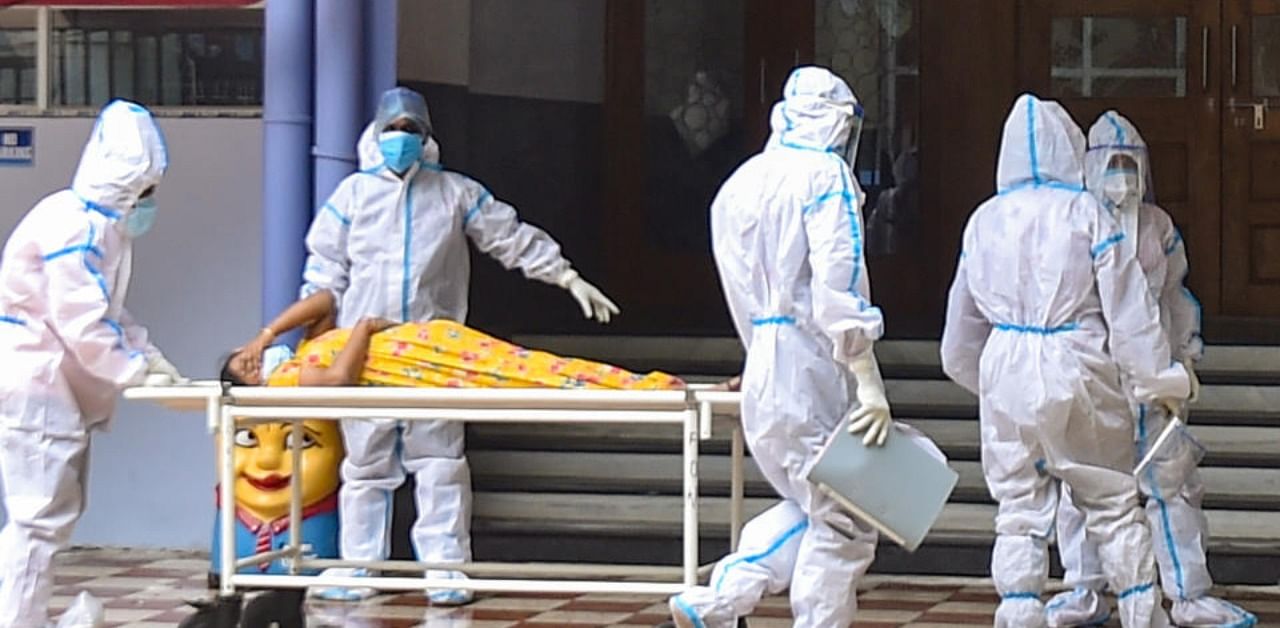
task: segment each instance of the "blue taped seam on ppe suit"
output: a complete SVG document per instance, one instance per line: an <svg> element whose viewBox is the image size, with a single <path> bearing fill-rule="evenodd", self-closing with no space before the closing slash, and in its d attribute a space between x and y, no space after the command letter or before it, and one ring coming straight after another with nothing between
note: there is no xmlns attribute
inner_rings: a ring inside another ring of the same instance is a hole
<svg viewBox="0 0 1280 628"><path fill-rule="evenodd" d="M1092 195L1074 190L1084 182L1085 137L1060 105L1024 95L1015 103L1006 122L997 169L996 190L1014 190L990 198L973 213L964 232L961 257L951 289L940 355L946 375L979 397L984 477L998 507L991 573L999 594L1034 592L1036 597L1005 598L996 610L995 626L1025 628L1047 624L1039 596L1048 577L1047 533L1052 532L1059 494L1053 478L1066 480L1089 515L1089 533L1102 541L1102 561L1114 590L1121 591L1153 581L1155 572L1150 535L1143 521L1133 477L1132 418L1119 374L1124 373L1136 396L1147 401L1186 398L1188 377L1180 365L1170 366L1169 349L1139 267L1105 242L1119 227ZM1166 626L1157 591L1146 591L1122 599L1120 613L1126 626ZM998 333L997 326L1014 322L1029 333ZM1056 333L1036 333L1069 325L1075 327Z"/></svg>
<svg viewBox="0 0 1280 628"><path fill-rule="evenodd" d="M1150 297L1158 304L1161 329L1172 350L1172 360L1187 364L1198 360L1204 351L1200 335L1200 305L1184 284L1188 267L1185 245L1170 216L1154 202L1150 161L1146 145L1136 126L1118 112L1107 111L1091 126L1085 163L1088 188L1100 202L1107 202L1107 173L1117 156L1125 158L1139 169L1135 181L1139 188L1123 196L1131 202L1110 209L1124 227L1127 246L1120 248L1124 255L1135 257L1145 277ZM1257 618L1239 607L1208 595L1213 584L1203 546L1208 536L1207 521L1200 506L1204 488L1197 466L1201 448L1189 437L1184 437L1156 459L1138 483L1141 491L1149 496L1145 509L1152 528L1154 549L1165 595L1173 600L1171 619L1179 626L1253 625ZM1100 604L1099 592L1105 584L1095 543L1085 537L1083 513L1073 503L1070 490L1064 486L1057 521L1059 548L1068 584L1087 592L1069 599L1061 594L1049 620L1054 625L1067 625L1091 614ZM1162 408L1129 400L1137 415L1134 436L1139 457L1145 454L1148 440L1163 431L1168 418Z"/></svg>
<svg viewBox="0 0 1280 628"><path fill-rule="evenodd" d="M128 219L144 191L158 185L168 163L161 133L146 109L116 100L102 110L86 144L70 188L45 196L16 226L5 245L0 267L0 322L0 355L6 356L0 378L0 470L8 519L0 535L0 626L44 627L53 586L52 558L69 537L83 509L90 431L108 426L121 388L142 383L152 358L160 354L124 307L132 264L132 241L120 224Z"/></svg>
<svg viewBox="0 0 1280 628"><path fill-rule="evenodd" d="M513 207L494 198L481 184L466 176L439 168L439 147L433 138L427 142L422 159L400 176L386 166L376 140L384 124L404 112L387 114L380 108L379 120L365 128L357 146L360 171L345 178L315 217L305 240L308 252L302 295L328 289L339 303L337 325L347 328L369 315L399 321L466 320L471 243L509 269L520 268L526 277L557 285L573 270L556 243L545 231L520 221ZM470 475L463 449L464 427L460 422L408 422L378 419L341 421L348 454L341 467L340 509L342 518L341 553L345 559L380 560L389 556L389 522L385 496L403 483L407 472L415 476L418 517L412 528L412 543L421 560L432 562L463 562L471 560L470 520L471 506ZM402 103L418 100L400 95L383 99L388 111L412 109ZM423 102L421 111L408 111L409 118L428 120ZM385 454L399 445L397 457Z"/></svg>
<svg viewBox="0 0 1280 628"><path fill-rule="evenodd" d="M854 402L854 380L847 363L868 353L883 331L881 310L870 305L870 292L861 243L860 193L837 149L851 141L857 102L845 82L823 68L807 67L794 70L771 114L773 132L764 150L744 163L722 186L711 207L713 252L732 319L748 354L742 378L742 420L747 444L759 469L784 500L749 521L742 531L740 547L717 563L708 586L695 587L671 599L669 606L681 625L727 628L753 608L764 595L789 588L795 626L813 628L849 625L857 612L855 585L874 557L877 534L817 490L805 477L817 454ZM942 457L925 437L901 424L897 436L916 439Z"/></svg>

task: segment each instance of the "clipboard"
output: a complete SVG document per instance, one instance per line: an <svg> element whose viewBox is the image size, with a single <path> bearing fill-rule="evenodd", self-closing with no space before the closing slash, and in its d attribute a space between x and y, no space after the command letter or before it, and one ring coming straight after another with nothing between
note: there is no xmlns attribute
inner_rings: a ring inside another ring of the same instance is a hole
<svg viewBox="0 0 1280 628"><path fill-rule="evenodd" d="M845 424L841 424L823 448L807 477L822 492L852 514L876 528L881 534L910 551L917 549L940 515L958 481L958 474L945 463L923 448L908 435L897 429L891 430L883 446L871 447L863 445L861 437L849 434Z"/></svg>
<svg viewBox="0 0 1280 628"><path fill-rule="evenodd" d="M1133 470L1134 477L1139 479L1146 470L1164 451L1175 443L1185 426L1185 422L1175 414L1167 423L1165 427Z"/></svg>

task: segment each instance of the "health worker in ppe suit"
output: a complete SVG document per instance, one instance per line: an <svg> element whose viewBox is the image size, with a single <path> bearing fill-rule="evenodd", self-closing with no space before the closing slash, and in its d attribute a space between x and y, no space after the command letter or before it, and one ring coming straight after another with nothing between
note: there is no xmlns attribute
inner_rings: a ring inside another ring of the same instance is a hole
<svg viewBox="0 0 1280 628"><path fill-rule="evenodd" d="M942 366L949 377L979 397L983 471L989 490L998 503L991 573L1001 600L995 615L996 627L1031 628L1047 625L1040 596L1048 575L1048 547L1059 497L1054 477L1068 484L1086 516L1089 535L1098 541L1104 574L1118 595L1122 625L1132 628L1168 625L1155 579L1150 533L1140 507L1134 478L1133 419L1128 403L1129 394L1150 404L1177 404L1188 397L1189 379L1181 364L1173 364L1155 306L1136 260L1122 253L1120 226L1083 186L1084 135L1060 105L1023 94L1006 120L996 179L998 194L977 208L964 231L961 257L951 291L941 349ZM1121 373L1133 391L1121 387Z"/></svg>
<svg viewBox="0 0 1280 628"><path fill-rule="evenodd" d="M471 178L441 168L425 101L421 95L403 87L384 92L372 129L367 130L358 147L362 170L345 178L316 215L305 241L309 254L304 271L304 296L318 290L332 291L338 304L337 327L348 327L369 316L400 322L420 322L435 319L466 320L470 261L467 240L508 268L520 268L527 277L566 288L578 302L585 315L604 323L619 310L604 294L578 276L548 233L520 221L515 210ZM341 469L340 511L341 525L340 551L344 559L380 560L388 557L392 493L410 472L415 476L418 517L412 528L412 541L419 560L445 563L470 561L471 480L463 449L464 429L462 422L399 422L392 420L344 420L342 426L347 455ZM463 604L473 599L470 591L462 588L429 591L428 595L435 604ZM328 599L362 599L374 595L373 589L363 588L323 588L312 593ZM464 578L458 571L430 571L429 577ZM330 570L329 575L368 575L364 570Z"/></svg>
<svg viewBox="0 0 1280 628"><path fill-rule="evenodd" d="M154 193L168 165L164 139L148 110L137 104L115 100L102 110L88 140L70 188L48 195L29 211L9 237L0 260L0 353L5 363L0 372L0 474L8 520L0 534L0 627L43 627L53 584L52 557L68 539L84 507L90 431L108 427L119 391L127 386L172 384L183 378L147 338L147 331L135 322L124 307L131 271L133 240L148 231L157 215Z"/></svg>
<svg viewBox="0 0 1280 628"><path fill-rule="evenodd" d="M1119 222L1125 237L1118 246L1121 253L1136 258L1146 278L1149 293L1159 307L1161 325L1175 360L1183 364L1190 376L1192 402L1199 389L1192 366L1202 355L1199 303L1183 283L1188 270L1186 248L1170 216L1153 202L1150 161L1146 145L1135 126L1117 112L1106 112L1091 127L1085 162L1086 187ZM1173 600L1171 618L1176 625L1194 628L1255 626L1257 617L1230 603L1208 595L1213 583L1206 564L1204 544L1207 539L1206 521L1200 508L1203 486L1196 466L1202 450L1187 434L1168 444L1138 479L1140 490L1147 495L1146 508L1164 593ZM1064 581L1074 589L1058 595L1046 605L1050 626L1060 627L1085 625L1104 620L1110 610L1099 594L1106 584L1100 565L1096 540L1085 535L1085 516L1070 498L1070 489L1064 485L1057 523L1059 552L1066 572ZM1137 456L1143 456L1169 420L1164 408L1129 399L1137 418L1135 437Z"/></svg>
<svg viewBox="0 0 1280 628"><path fill-rule="evenodd" d="M718 563L707 586L696 587L669 600L674 623L681 627L731 627L765 595L789 588L795 626L813 628L848 626L856 615L855 584L873 561L878 534L872 527L847 513L806 479L823 445L849 415L851 432L865 432L864 443L882 445L888 435L918 439L938 457L943 456L923 435L902 425L894 427L872 348L884 328L881 311L872 305L863 248L862 193L850 172L861 124L861 107L845 82L824 68L802 67L792 72L771 115L772 134L764 150L744 163L724 184L710 207L713 251L728 306L747 355L741 383L743 424L747 443L759 468L784 501L754 518L743 529L740 547Z"/></svg>

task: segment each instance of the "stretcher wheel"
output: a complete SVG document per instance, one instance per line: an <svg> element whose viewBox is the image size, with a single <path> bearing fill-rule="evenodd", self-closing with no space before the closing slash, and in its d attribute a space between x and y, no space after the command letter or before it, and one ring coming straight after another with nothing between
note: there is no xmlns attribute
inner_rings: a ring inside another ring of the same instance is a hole
<svg viewBox="0 0 1280 628"><path fill-rule="evenodd" d="M211 600L191 603L196 609L196 613L180 622L179 628L270 628L274 626L281 628L305 628L306 624L303 609L306 590L296 589L266 591L252 597L246 604L242 595L238 593L230 597L216 597Z"/></svg>
<svg viewBox="0 0 1280 628"><path fill-rule="evenodd" d="M305 589L283 589L266 591L249 600L246 604L240 618L240 628L270 628L274 626L281 628L305 628L306 624L303 609L306 593Z"/></svg>
<svg viewBox="0 0 1280 628"><path fill-rule="evenodd" d="M192 602L188 603L196 608L196 612L179 623L178 628L239 628L241 608L243 600L241 594L235 594L229 597L216 597L210 601Z"/></svg>

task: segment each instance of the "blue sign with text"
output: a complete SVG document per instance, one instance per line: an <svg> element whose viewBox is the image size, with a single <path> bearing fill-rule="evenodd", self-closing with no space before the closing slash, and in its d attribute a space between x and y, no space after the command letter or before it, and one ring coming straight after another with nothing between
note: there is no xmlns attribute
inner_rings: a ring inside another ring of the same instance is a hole
<svg viewBox="0 0 1280 628"><path fill-rule="evenodd" d="M34 129L30 127L0 127L0 166L33 166L35 157Z"/></svg>

